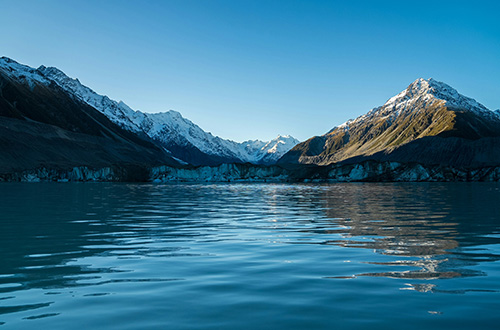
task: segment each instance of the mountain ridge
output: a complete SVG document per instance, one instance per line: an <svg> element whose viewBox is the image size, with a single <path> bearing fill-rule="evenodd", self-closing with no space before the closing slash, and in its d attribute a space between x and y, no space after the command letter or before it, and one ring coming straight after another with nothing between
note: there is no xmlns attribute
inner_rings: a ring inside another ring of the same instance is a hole
<svg viewBox="0 0 500 330"><path fill-rule="evenodd" d="M152 142L121 128L91 106L78 100L67 93L55 83L38 74L34 69L20 66L17 62L3 58L0 61L0 155L0 172L4 173L41 167L67 169L76 166L99 167L131 167L138 168L163 164L180 165L162 149Z"/></svg>
<svg viewBox="0 0 500 330"><path fill-rule="evenodd" d="M155 140L172 153L173 156L185 162L197 165L213 165L222 163L241 162L248 162L256 164L273 164L287 151L300 141L287 135L278 137L270 141L250 140L239 143L234 141L223 139L203 130L197 125L185 118L178 112L174 110L156 113L147 113L132 109L122 101L115 101L106 96L98 94L88 87L80 83L78 79L72 79L55 67L40 66L37 70L50 80L54 81L67 91L75 95L104 114L114 122L126 129L138 133L143 133Z"/></svg>
<svg viewBox="0 0 500 330"><path fill-rule="evenodd" d="M314 137L297 145L282 157L278 162L282 164L289 163L327 165L340 162L370 159L401 161L409 161L416 158L409 155L397 159L396 154L401 156L406 153L401 151L405 146L426 137L448 138L453 137L468 140L500 137L500 116L485 107L473 99L462 95L450 86L431 78L427 80L420 78L409 85L405 90L390 98L382 106L374 108L367 113L335 127L323 135ZM429 156L422 153L417 157L421 162L429 163L435 161ZM450 146L444 140L434 139L433 144L438 145L441 141L443 146ZM457 150L440 150L447 154L461 151ZM466 166L481 165L480 162L472 161ZM497 158L493 157L487 157L489 162L496 162ZM489 153L496 152L492 148ZM437 153L440 148L434 148Z"/></svg>
<svg viewBox="0 0 500 330"><path fill-rule="evenodd" d="M143 181L159 166L189 179L198 172L210 171L212 179L227 177L218 175L218 171L232 171L226 180L237 180L239 175L247 175L249 180L259 180L260 176L274 173L281 180L313 179L328 180L385 180L398 179L447 180L456 177L448 173L458 170L469 174L459 175L460 179L480 180L484 178L495 179L496 174L476 176L475 168L496 173L500 163L500 110L491 111L472 98L462 95L451 86L433 79L417 79L404 90L387 100L383 105L333 128L324 134L300 143L291 136L284 135L270 141L250 140L241 143L223 139L206 132L174 110L152 114L134 110L121 101L115 101L81 84L79 80L70 78L57 68L41 66L36 70L3 56L0 61L0 152L4 156L0 160L0 174L9 181L7 173L25 173L11 179L25 177L67 179L123 179L135 171ZM280 155L277 166L270 167L247 164L243 166L218 166L229 163L274 164ZM392 176L390 172L396 163L402 164L402 176ZM363 176L357 175L363 167ZM136 170L123 170L128 166ZM366 166L357 164L376 164Z"/></svg>

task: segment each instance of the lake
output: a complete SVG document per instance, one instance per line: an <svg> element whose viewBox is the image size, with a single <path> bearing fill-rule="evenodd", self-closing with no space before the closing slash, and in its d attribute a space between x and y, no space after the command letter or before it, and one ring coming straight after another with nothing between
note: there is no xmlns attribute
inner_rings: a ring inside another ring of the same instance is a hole
<svg viewBox="0 0 500 330"><path fill-rule="evenodd" d="M498 183L274 184L222 184L2 183L0 190L0 329L284 329L442 329L489 329L497 327L500 321L500 188Z"/></svg>

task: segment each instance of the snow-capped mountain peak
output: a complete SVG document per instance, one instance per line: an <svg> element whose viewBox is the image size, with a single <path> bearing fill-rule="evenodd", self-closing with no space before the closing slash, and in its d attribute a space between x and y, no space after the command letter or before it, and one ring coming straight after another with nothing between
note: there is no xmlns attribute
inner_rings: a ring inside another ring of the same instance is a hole
<svg viewBox="0 0 500 330"><path fill-rule="evenodd" d="M460 94L457 90L445 83L436 80L432 78L428 79L419 78L410 84L407 88L391 98L383 105L373 109L367 113L355 119L351 119L327 132L327 135L338 129L348 130L353 124L358 124L375 117L383 119L394 119L403 113L416 109L427 108L434 103L439 102L448 107L466 111L471 111L488 118L498 115L491 111L475 100ZM417 104L422 105L417 108Z"/></svg>
<svg viewBox="0 0 500 330"><path fill-rule="evenodd" d="M294 146L300 142L296 139L288 135L278 135L276 138L264 144L260 149L259 153L264 155L262 158L261 162L266 163L272 163L278 161L279 158L292 148L289 146Z"/></svg>
<svg viewBox="0 0 500 330"><path fill-rule="evenodd" d="M159 142L166 148L177 146L174 148L194 148L207 155L216 157L221 160L257 163L270 163L275 161L299 142L293 138L286 136L267 142L257 140L238 143L230 140L226 140L208 133L176 111L172 110L158 113L146 113L134 110L122 101L117 102L104 95L100 95L81 83L78 79L73 79L57 68L41 66L36 69L23 65L3 56L0 60L0 68L16 79L28 79L30 83L37 82L48 84L54 82L71 95L99 110L111 120L123 128L138 134L144 134ZM194 151L186 151L189 155ZM183 157L177 157L184 161Z"/></svg>
<svg viewBox="0 0 500 330"><path fill-rule="evenodd" d="M447 84L431 79L417 79L404 90L390 99L384 104L355 119L336 127L321 137L314 137L300 144L282 157L279 163L305 163L325 165L346 161L357 162L370 159L377 161L427 162L431 164L459 164L470 167L474 162L481 163L496 157L497 142L492 143L490 139L497 141L500 137L500 117L473 99L463 96Z"/></svg>
<svg viewBox="0 0 500 330"><path fill-rule="evenodd" d="M396 108L401 105L405 105L409 102L414 102L418 100L430 101L439 100L445 101L447 106L473 111L484 112L491 112L487 108L473 99L460 94L457 90L445 83L436 80L432 78L428 79L419 78L409 85L408 88L388 100L382 107L392 108Z"/></svg>
<svg viewBox="0 0 500 330"><path fill-rule="evenodd" d="M25 65L19 63L7 57L0 57L0 68L9 76L15 79L20 81L27 82L32 89L36 83L41 83L46 85L50 84L50 80L46 79L38 70Z"/></svg>
<svg viewBox="0 0 500 330"><path fill-rule="evenodd" d="M70 78L62 71L54 67L50 67L40 66L37 70L49 79L57 83L62 88L82 101L90 105L98 110L108 117L112 121L126 129L137 133L142 131L140 127L138 126L137 121L141 120L143 116L132 109L122 102L117 102L108 98L107 96L99 95L85 85L81 84L79 80Z"/></svg>
<svg viewBox="0 0 500 330"><path fill-rule="evenodd" d="M291 144L295 144L299 143L299 141L289 135L279 135L274 139L266 143L262 148L267 153L273 153L282 151L279 149L285 149Z"/></svg>

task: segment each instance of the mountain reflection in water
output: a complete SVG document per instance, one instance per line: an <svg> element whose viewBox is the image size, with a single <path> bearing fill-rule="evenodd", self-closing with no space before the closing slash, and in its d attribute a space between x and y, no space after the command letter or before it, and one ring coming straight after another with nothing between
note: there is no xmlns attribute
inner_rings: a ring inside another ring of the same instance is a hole
<svg viewBox="0 0 500 330"><path fill-rule="evenodd" d="M484 304L492 299L488 295L497 294L500 275L495 263L500 259L500 185L491 183L353 184L308 185L304 184L176 184L167 185L137 184L12 184L0 185L0 292L0 324L23 326L28 321L43 327L68 327L77 319L94 329L107 319L125 323L121 310L133 310L158 323L157 329L167 325L176 329L185 318L197 318L203 328L226 328L258 326L256 319L264 322L267 316L284 327L310 325L312 320L318 321L318 327L331 325L325 315L342 315L346 327L358 327L358 308L366 313L365 301L395 309L391 297L410 291L428 294L474 294ZM290 315L302 315L295 308L310 310L310 319L295 319ZM83 305L95 317L83 319L77 312ZM138 319L130 320L132 328L150 327ZM380 314L372 303L372 313L366 318L379 319ZM221 319L204 313L213 309L220 311ZM434 308L425 315L442 315L442 311ZM337 304L352 299L340 310ZM260 317L253 317L245 311L250 309ZM379 288L380 280L390 281Z"/></svg>
<svg viewBox="0 0 500 330"><path fill-rule="evenodd" d="M343 186L326 191L325 206L328 218L332 219L340 229L334 231L342 237L337 240L324 241L324 244L331 244L351 248L368 248L379 254L405 258L383 262L365 261L370 264L408 268L418 268L411 270L399 270L357 274L357 276L378 276L398 278L421 279L451 278L465 276L483 276L483 272L467 268L480 262L500 260L500 255L491 253L482 254L463 252L461 248L477 245L499 244L499 236L489 235L498 231L500 214L500 194L497 186L489 186L493 194L484 194L485 185L470 185L464 190L457 184L434 185L430 184L382 184L380 185L351 185L348 190ZM415 290L432 291L417 284Z"/></svg>

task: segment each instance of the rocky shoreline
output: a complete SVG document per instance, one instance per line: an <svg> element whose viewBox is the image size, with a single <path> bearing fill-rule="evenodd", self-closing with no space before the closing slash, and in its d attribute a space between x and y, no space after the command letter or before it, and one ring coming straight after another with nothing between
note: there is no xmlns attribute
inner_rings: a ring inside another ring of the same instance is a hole
<svg viewBox="0 0 500 330"><path fill-rule="evenodd" d="M178 167L166 166L151 167L129 166L122 167L118 166L93 169L85 166L75 167L68 169L58 169L40 168L4 174L0 174L0 182L150 182L157 183L180 182L482 182L493 182L500 181L500 167L461 168L437 165L425 165L414 163L366 161L358 164L338 164L327 166L303 166L287 167L274 165L270 166L261 166L249 164L224 164L217 166L195 166Z"/></svg>

